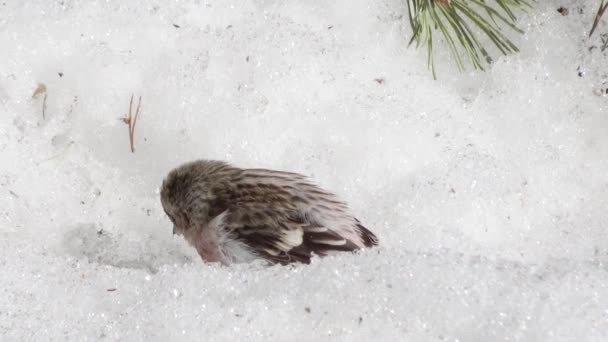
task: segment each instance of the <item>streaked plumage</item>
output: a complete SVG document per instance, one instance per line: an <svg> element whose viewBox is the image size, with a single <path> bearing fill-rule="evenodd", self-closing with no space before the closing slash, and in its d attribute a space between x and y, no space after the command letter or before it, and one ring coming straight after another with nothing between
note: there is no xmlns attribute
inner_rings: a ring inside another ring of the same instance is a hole
<svg viewBox="0 0 608 342"><path fill-rule="evenodd" d="M241 169L220 161L200 160L185 164L171 171L161 185L161 204L174 225L174 233L181 235L195 248L204 260L212 262L217 261L225 264L251 261L257 258L264 258L270 261L285 264L295 261L309 263L313 253L322 256L334 251L351 251L377 245L377 237L362 225L349 211L345 203L332 194L311 183L305 176L296 173L259 169Z"/></svg>

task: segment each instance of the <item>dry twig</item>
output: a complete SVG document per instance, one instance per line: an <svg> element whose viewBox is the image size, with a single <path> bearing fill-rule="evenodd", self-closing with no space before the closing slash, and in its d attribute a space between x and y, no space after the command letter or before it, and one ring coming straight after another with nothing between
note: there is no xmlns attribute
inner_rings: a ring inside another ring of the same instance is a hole
<svg viewBox="0 0 608 342"><path fill-rule="evenodd" d="M38 96L43 95L42 110L42 116L44 120L45 118L46 107L47 93L47 89L45 84L41 83L39 83L32 96L32 99L38 98Z"/></svg>
<svg viewBox="0 0 608 342"><path fill-rule="evenodd" d="M135 127L138 116L140 112L142 96L139 96L138 104L134 116L132 111L133 103L133 99L134 95L132 94L130 99L129 108L129 112L125 117L121 119L124 123L128 125L129 131L129 137L131 152L134 153L134 137Z"/></svg>
<svg viewBox="0 0 608 342"><path fill-rule="evenodd" d="M72 114L73 111L78 102L78 96L74 96L74 98L71 104L67 113L68 117L71 113Z"/></svg>

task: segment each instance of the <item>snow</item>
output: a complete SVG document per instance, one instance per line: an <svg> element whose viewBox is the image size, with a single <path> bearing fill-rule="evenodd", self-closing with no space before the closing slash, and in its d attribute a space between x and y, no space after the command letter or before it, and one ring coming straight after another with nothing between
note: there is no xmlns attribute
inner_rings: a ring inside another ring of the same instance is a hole
<svg viewBox="0 0 608 342"><path fill-rule="evenodd" d="M411 32L402 0L277 1L108 1L3 1L0 5L0 200L0 336L7 341L27 340L252 341L603 341L608 339L608 103L607 50L601 51L601 34L608 34L605 18L592 38L587 38L597 4L564 0L557 4L539 3L535 11L520 21L527 34L514 37L522 53L496 60L487 72L458 73L445 60L447 53L437 50L438 81L431 80L424 51L406 48ZM230 266L205 265L183 240L171 236L171 226L160 205L158 187L168 171L180 163L199 158L222 159L243 167L263 167L301 172L345 199L363 223L380 236L381 248L315 260L311 265L267 266L257 263ZM135 153L130 152L127 127L120 119L127 113L130 94L142 97L142 111L135 130ZM42 117L43 96L31 97L39 82L47 87L46 110ZM555 11L559 5L571 9L566 17Z"/></svg>

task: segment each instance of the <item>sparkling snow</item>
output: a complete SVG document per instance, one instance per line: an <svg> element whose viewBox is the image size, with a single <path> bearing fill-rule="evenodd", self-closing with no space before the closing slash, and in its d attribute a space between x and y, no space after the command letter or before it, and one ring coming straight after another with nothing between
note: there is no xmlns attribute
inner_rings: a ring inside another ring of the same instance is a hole
<svg viewBox="0 0 608 342"><path fill-rule="evenodd" d="M587 38L598 1L540 2L533 14L520 20L527 34L514 37L522 53L497 60L488 71L459 74L445 60L447 52L437 51L438 82L427 72L425 51L406 48L411 33L403 0L280 1L264 0L119 1L4 1L0 2L0 340L257 341L608 341L608 48L608 26L605 18L592 38ZM267 267L258 263L228 267L205 265L184 241L171 235L171 227L160 206L157 189L165 174L179 163L198 158L222 159L243 167L263 167L302 172L347 200L360 219L380 237L381 247L358 254L317 259L310 265ZM142 97L142 111L135 130L135 153L130 152L127 126L122 122L131 94ZM39 83L46 85L47 93L31 98ZM566 17L557 12L559 5L570 9Z"/></svg>

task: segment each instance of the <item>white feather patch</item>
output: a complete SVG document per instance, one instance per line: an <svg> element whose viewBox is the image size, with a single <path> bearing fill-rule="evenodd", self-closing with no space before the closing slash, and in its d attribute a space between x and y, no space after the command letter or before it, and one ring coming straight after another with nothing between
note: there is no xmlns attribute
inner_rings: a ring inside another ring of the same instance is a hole
<svg viewBox="0 0 608 342"><path fill-rule="evenodd" d="M250 262L256 259L257 255L253 252L249 246L239 241L230 238L228 233L224 228L224 221L229 211L226 210L209 222L207 229L213 229L216 233L218 246L224 263L228 263L232 262L237 263L246 262Z"/></svg>
<svg viewBox="0 0 608 342"><path fill-rule="evenodd" d="M256 259L257 255L252 251L250 247L239 241L229 239L225 239L223 243L220 245L220 249L223 255L230 261L235 263L250 262Z"/></svg>
<svg viewBox="0 0 608 342"><path fill-rule="evenodd" d="M273 256L278 256L280 252L278 250L272 249L264 249L264 251L265 251L269 254Z"/></svg>
<svg viewBox="0 0 608 342"><path fill-rule="evenodd" d="M310 240L313 242L319 244L323 244L333 246L339 246L344 245L346 244L346 240L335 240L323 239L321 240Z"/></svg>
<svg viewBox="0 0 608 342"><path fill-rule="evenodd" d="M300 246L303 242L303 231L300 227L296 229L282 231L283 234L281 240L276 243L277 247L284 251L288 251L295 247Z"/></svg>
<svg viewBox="0 0 608 342"><path fill-rule="evenodd" d="M327 232L328 230L327 228L323 227L309 227L305 229L307 230L305 231L312 233L318 233Z"/></svg>
<svg viewBox="0 0 608 342"><path fill-rule="evenodd" d="M289 230L283 232L283 241L289 245L292 246L298 246L302 244L303 240L303 230L300 228L297 229Z"/></svg>

